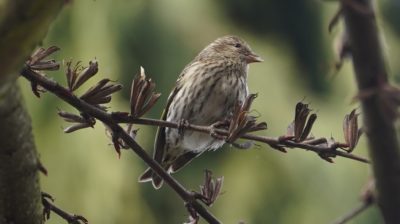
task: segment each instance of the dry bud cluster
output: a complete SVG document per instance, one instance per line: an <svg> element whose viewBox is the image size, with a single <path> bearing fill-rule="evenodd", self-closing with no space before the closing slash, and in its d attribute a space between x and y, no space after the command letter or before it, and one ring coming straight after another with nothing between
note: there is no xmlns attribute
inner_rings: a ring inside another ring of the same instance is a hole
<svg viewBox="0 0 400 224"><path fill-rule="evenodd" d="M244 134L248 133L267 129L267 122L256 123L256 117L249 115L251 105L254 100L257 96L257 94L250 94L245 100L242 104L238 103L236 104L230 124L228 130L229 134L226 138L226 142L231 143L235 141L239 138Z"/></svg>
<svg viewBox="0 0 400 224"><path fill-rule="evenodd" d="M138 118L144 115L148 110L152 108L161 95L162 94L153 92L155 88L155 83L151 79L147 79L144 70L141 66L140 73L132 80L130 99L131 110L130 113L133 118Z"/></svg>
<svg viewBox="0 0 400 224"><path fill-rule="evenodd" d="M213 179L211 170L204 170L205 174L204 181L203 185L200 185L200 193L194 192L193 193L193 194L195 198L200 200L205 204L210 207L215 202L217 198L221 193L224 177L219 177L215 179ZM186 222L192 224L197 224L199 220L199 216L197 212L190 204L186 204L187 209L189 213L189 222Z"/></svg>
<svg viewBox="0 0 400 224"><path fill-rule="evenodd" d="M287 132L287 136L288 136L296 142L301 142L307 139L310 133L314 123L317 119L317 115L313 112L310 116L311 109L308 108L308 104L305 104L301 102L296 103L295 114L295 118L293 122L288 126Z"/></svg>

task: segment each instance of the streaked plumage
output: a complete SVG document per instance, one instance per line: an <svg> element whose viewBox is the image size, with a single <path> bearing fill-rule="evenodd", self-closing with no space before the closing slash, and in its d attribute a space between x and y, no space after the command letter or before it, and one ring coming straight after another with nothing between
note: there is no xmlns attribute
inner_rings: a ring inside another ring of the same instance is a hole
<svg viewBox="0 0 400 224"><path fill-rule="evenodd" d="M162 116L163 120L178 122L185 120L192 124L201 125L210 125L214 123L228 118L238 100L243 102L248 94L247 79L247 72L249 63L262 61L260 57L253 53L247 43L235 36L224 36L216 40L203 49L195 59L185 67L178 79L175 87L169 97L167 103L166 108ZM159 128L155 142L155 148L154 159L162 165L169 173L173 173L180 169L193 159L205 151L214 150L220 147L224 144L223 140L216 139L207 134L196 132L189 130L185 130L183 134L179 133L178 129L164 128ZM162 179L149 168L139 179L140 182L152 181L153 185L156 189L160 188L162 184Z"/></svg>

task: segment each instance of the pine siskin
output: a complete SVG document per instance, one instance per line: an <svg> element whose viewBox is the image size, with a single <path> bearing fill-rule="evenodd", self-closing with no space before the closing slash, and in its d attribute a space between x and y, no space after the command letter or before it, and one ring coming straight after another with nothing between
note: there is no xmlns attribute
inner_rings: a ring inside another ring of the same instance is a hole
<svg viewBox="0 0 400 224"><path fill-rule="evenodd" d="M192 124L201 125L210 125L228 118L233 111L235 104L239 101L243 102L248 95L247 78L248 64L255 62L260 62L263 60L252 51L247 43L235 36L225 36L217 39L202 50L194 60L186 66L180 75L173 90L168 99L165 111L162 116L162 119L167 121L178 122L185 120ZM155 142L155 147L154 158L168 173L174 173L205 151L214 150L220 147L225 143L224 140L214 138L207 134L186 130L182 133L177 129L160 127L158 130ZM149 168L139 177L139 182L145 182L152 181L154 188L159 189L162 185L162 179Z"/></svg>

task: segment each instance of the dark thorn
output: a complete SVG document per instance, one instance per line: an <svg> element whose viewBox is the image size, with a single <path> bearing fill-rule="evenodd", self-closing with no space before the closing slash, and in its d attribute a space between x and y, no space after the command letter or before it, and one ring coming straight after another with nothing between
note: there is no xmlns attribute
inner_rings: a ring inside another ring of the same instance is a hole
<svg viewBox="0 0 400 224"><path fill-rule="evenodd" d="M35 96L39 98L40 98L40 93L38 89L38 84L35 82L31 82L31 89Z"/></svg>
<svg viewBox="0 0 400 224"><path fill-rule="evenodd" d="M340 5L339 7L340 7L337 11L333 17L330 21L328 27L328 32L331 33L334 27L338 24L339 20L341 17L343 13L343 9Z"/></svg>
<svg viewBox="0 0 400 224"><path fill-rule="evenodd" d="M119 137L116 137L118 136L114 133L111 134L112 137L112 141L115 149L118 155L118 158L122 157L121 156L121 146L119 141Z"/></svg>
<svg viewBox="0 0 400 224"><path fill-rule="evenodd" d="M37 160L37 166L38 170L44 174L46 176L48 175L48 171L47 170L38 158Z"/></svg>

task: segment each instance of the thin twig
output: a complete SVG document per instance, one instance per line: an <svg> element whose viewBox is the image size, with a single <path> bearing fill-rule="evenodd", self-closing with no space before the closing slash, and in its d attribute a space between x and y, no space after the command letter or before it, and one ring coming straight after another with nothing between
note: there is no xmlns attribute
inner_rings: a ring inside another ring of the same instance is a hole
<svg viewBox="0 0 400 224"><path fill-rule="evenodd" d="M349 221L364 211L374 203L376 202L376 194L375 181L373 178L369 178L369 179L362 189L361 191L360 198L361 204L352 209L346 214L336 219L333 223L334 224L343 224Z"/></svg>
<svg viewBox="0 0 400 224"><path fill-rule="evenodd" d="M53 203L52 203L54 200L52 196L47 193L43 192L42 193L42 203L44 208L43 212L44 220L48 220L50 217L50 212L53 212L65 220L69 223L74 224L78 224L83 223L88 224L88 220L84 217L80 215L71 214L65 211L57 206Z"/></svg>
<svg viewBox="0 0 400 224"><path fill-rule="evenodd" d="M341 145L340 143L333 144L329 146L314 144L315 143L327 142L324 138L314 139L308 143L302 142L297 142L287 139L280 137L274 137L260 136L252 134L245 134L240 137L243 139L252 140L265 143L271 146L276 146L276 145L289 148L296 148L308 150L317 153L328 153L334 156L339 156L358 161L365 163L369 163L369 160L359 156L349 153L337 150ZM178 123L161 120L152 119L146 118L135 118L127 116L121 116L113 116L116 122L121 123L127 123L147 125L174 128L179 128L180 126ZM185 126L185 129L192 130L205 133L216 133L223 136L227 136L229 134L228 131L221 129L216 129L211 126L205 126L195 125L187 123Z"/></svg>
<svg viewBox="0 0 400 224"><path fill-rule="evenodd" d="M78 110L91 116L96 118L101 121L110 128L117 137L122 139L144 162L148 165L183 199L186 204L190 204L196 211L201 216L210 223L216 224L221 222L203 206L197 201L192 192L188 191L159 165L156 161L151 158L141 146L137 144L135 140L116 122L110 114L80 99L74 95L67 89L60 85L56 82L44 76L43 76L32 70L27 65L20 71L21 75L33 83L36 83L77 109Z"/></svg>
<svg viewBox="0 0 400 224"><path fill-rule="evenodd" d="M373 202L371 201L366 201L351 210L350 212L341 217L340 217L331 224L344 224L351 220L352 219L365 210L373 204Z"/></svg>

